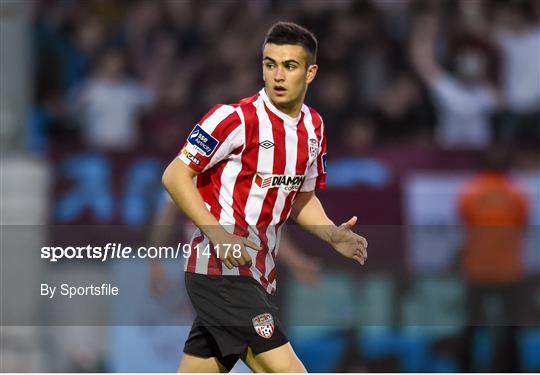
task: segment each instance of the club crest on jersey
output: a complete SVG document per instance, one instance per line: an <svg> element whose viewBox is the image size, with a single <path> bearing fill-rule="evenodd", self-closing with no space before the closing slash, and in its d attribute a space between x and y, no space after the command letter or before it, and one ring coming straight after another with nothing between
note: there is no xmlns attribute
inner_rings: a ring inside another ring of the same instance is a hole
<svg viewBox="0 0 540 375"><path fill-rule="evenodd" d="M317 156L318 152L318 143L316 139L309 139L309 150L310 156L311 158L315 158Z"/></svg>
<svg viewBox="0 0 540 375"><path fill-rule="evenodd" d="M274 323L272 315L269 313L266 313L255 316L252 320L254 328L258 335L266 339L271 338L274 332Z"/></svg>
<svg viewBox="0 0 540 375"><path fill-rule="evenodd" d="M205 131L197 124L188 137L188 142L192 144L197 150L199 152L205 156L210 156L216 148L219 143L219 141Z"/></svg>
<svg viewBox="0 0 540 375"><path fill-rule="evenodd" d="M286 191L294 191L298 190L305 180L305 176L303 175L290 176L286 175L262 175L257 173L254 178L255 184L261 188L265 189L274 188L280 188Z"/></svg>

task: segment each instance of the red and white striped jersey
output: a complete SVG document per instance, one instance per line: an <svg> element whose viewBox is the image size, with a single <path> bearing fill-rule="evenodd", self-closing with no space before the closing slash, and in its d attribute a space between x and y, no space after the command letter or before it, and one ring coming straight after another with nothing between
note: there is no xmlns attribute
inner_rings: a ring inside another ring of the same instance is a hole
<svg viewBox="0 0 540 375"><path fill-rule="evenodd" d="M208 209L227 231L248 238L262 247L260 251L246 248L253 261L251 266L235 267L229 270L212 251L213 246L198 228L191 239L191 254L185 265L185 271L211 275L241 275L254 277L269 293L274 293L276 288L276 271L275 262L282 226L289 216L297 192L311 191L325 186L326 161L326 140L323 122L319 114L304 104L300 113L295 119L276 109L263 89L257 94L232 105L218 105L212 108L193 129L178 156L181 160L199 173L195 179L196 185ZM204 248L211 249L203 253Z"/></svg>

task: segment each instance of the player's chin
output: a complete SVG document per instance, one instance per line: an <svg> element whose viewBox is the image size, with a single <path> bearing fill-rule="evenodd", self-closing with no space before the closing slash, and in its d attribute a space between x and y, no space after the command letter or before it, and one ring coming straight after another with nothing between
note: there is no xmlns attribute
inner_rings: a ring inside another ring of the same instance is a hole
<svg viewBox="0 0 540 375"><path fill-rule="evenodd" d="M272 92L271 99L275 102L282 102L287 99L286 98L287 95L285 94L278 94L274 92Z"/></svg>
<svg viewBox="0 0 540 375"><path fill-rule="evenodd" d="M288 95L284 94L286 95L275 96L273 100L276 103L282 105L286 105L292 102Z"/></svg>

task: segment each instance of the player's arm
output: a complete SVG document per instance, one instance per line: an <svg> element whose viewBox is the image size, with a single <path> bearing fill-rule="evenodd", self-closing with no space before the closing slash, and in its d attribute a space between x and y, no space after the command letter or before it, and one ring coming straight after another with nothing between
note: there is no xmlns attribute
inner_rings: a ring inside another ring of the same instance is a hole
<svg viewBox="0 0 540 375"><path fill-rule="evenodd" d="M422 14L416 18L412 32L410 46L410 58L416 71L423 80L430 85L432 85L445 73L435 59L435 48L438 24L437 16L433 14Z"/></svg>
<svg viewBox="0 0 540 375"><path fill-rule="evenodd" d="M308 231L329 244L337 251L344 256L355 260L363 265L367 257L367 241L362 237L353 232L351 228L353 227L357 220L356 215L346 222L337 227L328 217L321 203L312 190L308 192L298 192L291 211L291 218Z"/></svg>
<svg viewBox="0 0 540 375"><path fill-rule="evenodd" d="M308 192L298 192L293 205L290 217L304 228L324 241L330 244L331 240L332 232L337 228L333 221L328 218L321 203L313 191Z"/></svg>
<svg viewBox="0 0 540 375"><path fill-rule="evenodd" d="M233 256L233 252L219 252L219 257L229 269L251 263L251 258L245 249L245 245L258 250L260 249L257 245L245 238L228 233L208 210L202 198L193 181L193 179L198 173L176 157L166 169L163 175L162 180L163 185L168 192L175 203L182 211L208 238L214 245L223 244L231 245L231 249L236 245L240 245L241 252L241 256L237 258Z"/></svg>
<svg viewBox="0 0 540 375"><path fill-rule="evenodd" d="M162 183L165 188L175 203L193 223L199 227L210 240L220 236L224 230L206 207L203 200L192 179L199 174L176 157L167 167L162 177Z"/></svg>

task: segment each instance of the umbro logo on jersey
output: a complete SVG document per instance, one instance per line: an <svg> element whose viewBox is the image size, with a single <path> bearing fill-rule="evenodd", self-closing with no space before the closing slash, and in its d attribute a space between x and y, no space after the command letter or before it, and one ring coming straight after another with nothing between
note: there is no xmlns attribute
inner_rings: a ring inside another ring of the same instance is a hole
<svg viewBox="0 0 540 375"><path fill-rule="evenodd" d="M255 330L257 334L266 339L271 338L274 332L275 327L272 315L269 313L265 313L256 316L252 320L253 325Z"/></svg>
<svg viewBox="0 0 540 375"><path fill-rule="evenodd" d="M264 140L264 141L259 144L259 145L265 149L269 149L274 146L274 143L268 140Z"/></svg>
<svg viewBox="0 0 540 375"><path fill-rule="evenodd" d="M202 154L209 157L216 148L219 143L219 141L205 131L197 124L188 137L188 141Z"/></svg>
<svg viewBox="0 0 540 375"><path fill-rule="evenodd" d="M261 188L265 189L272 188L281 188L285 191L294 191L298 190L303 183L305 179L304 175L293 176L281 175L266 175L256 174L254 180L255 184Z"/></svg>

